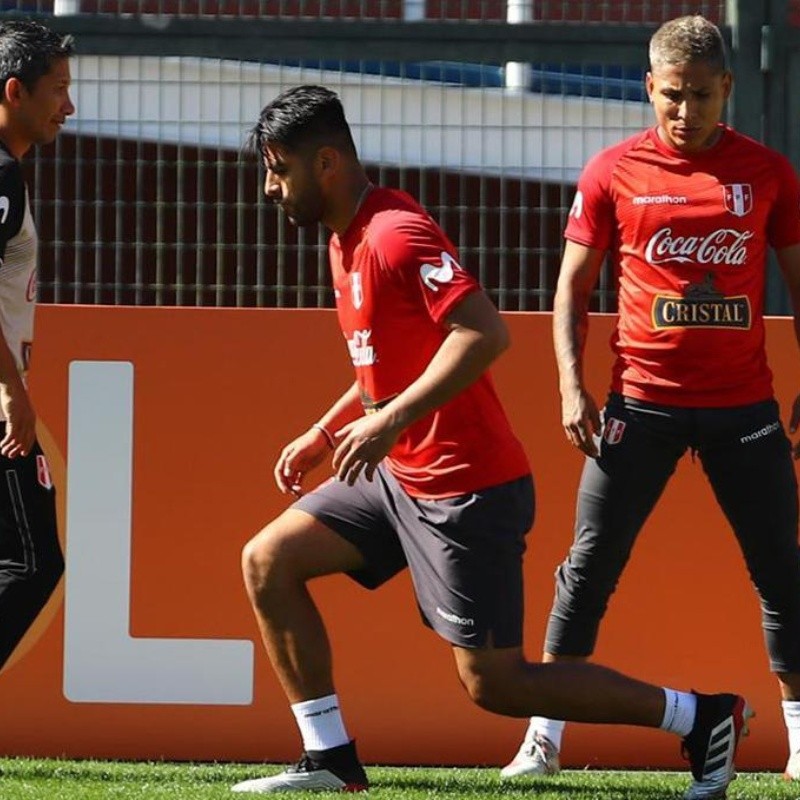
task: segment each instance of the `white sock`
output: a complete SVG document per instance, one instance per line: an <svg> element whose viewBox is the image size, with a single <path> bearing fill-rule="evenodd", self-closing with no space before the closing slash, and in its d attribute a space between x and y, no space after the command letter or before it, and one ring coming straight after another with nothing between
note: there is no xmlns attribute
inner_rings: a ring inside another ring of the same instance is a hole
<svg viewBox="0 0 800 800"><path fill-rule="evenodd" d="M665 698L665 708L664 717L660 726L661 729L677 734L683 737L689 734L693 728L696 714L697 697L693 694L664 688Z"/></svg>
<svg viewBox="0 0 800 800"><path fill-rule="evenodd" d="M338 696L333 694L324 697L292 704L291 707L301 734L304 750L325 750L348 743L350 739L345 729L339 705Z"/></svg>
<svg viewBox="0 0 800 800"><path fill-rule="evenodd" d="M528 730L526 734L526 739L533 736L534 731L547 738L560 752L563 733L566 723L561 720L557 720L541 717L531 717Z"/></svg>
<svg viewBox="0 0 800 800"><path fill-rule="evenodd" d="M782 703L783 714L788 733L790 755L800 752L800 701L792 701L784 700Z"/></svg>

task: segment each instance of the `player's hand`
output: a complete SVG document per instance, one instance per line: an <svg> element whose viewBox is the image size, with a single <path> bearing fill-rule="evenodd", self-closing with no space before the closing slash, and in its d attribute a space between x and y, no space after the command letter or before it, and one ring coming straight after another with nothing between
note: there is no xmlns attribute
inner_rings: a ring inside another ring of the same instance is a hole
<svg viewBox="0 0 800 800"><path fill-rule="evenodd" d="M795 434L800 424L800 394L798 394L793 403L789 423L789 430L790 434ZM800 458L800 442L795 442L792 446L793 455L796 460Z"/></svg>
<svg viewBox="0 0 800 800"><path fill-rule="evenodd" d="M305 475L325 460L331 451L324 434L316 428L312 428L284 447L276 463L274 470L274 475L277 486L282 493L289 493L299 498L303 494L302 483Z"/></svg>
<svg viewBox="0 0 800 800"><path fill-rule="evenodd" d="M598 458L599 452L593 437L601 431L601 422L599 410L592 396L582 388L562 393L562 425L569 442L591 458Z"/></svg>
<svg viewBox="0 0 800 800"><path fill-rule="evenodd" d="M11 389L6 386L0 386L0 404L6 419L6 430L5 435L0 442L0 455L10 459L20 456L27 456L33 446L36 435L36 415L24 386L20 384L18 388Z"/></svg>
<svg viewBox="0 0 800 800"><path fill-rule="evenodd" d="M352 486L363 471L366 480L373 480L375 469L395 444L400 432L389 425L387 417L381 411L362 417L346 425L335 433L335 437L339 443L333 456L333 465L337 478Z"/></svg>

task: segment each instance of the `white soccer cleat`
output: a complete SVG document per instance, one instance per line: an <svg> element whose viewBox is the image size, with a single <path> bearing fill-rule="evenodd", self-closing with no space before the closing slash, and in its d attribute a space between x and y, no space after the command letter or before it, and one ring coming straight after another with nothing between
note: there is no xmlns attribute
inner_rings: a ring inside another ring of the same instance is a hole
<svg viewBox="0 0 800 800"><path fill-rule="evenodd" d="M526 737L513 760L500 771L501 778L511 778L528 775L533 776L551 776L559 774L560 770L559 757L559 751L548 738L538 733L534 733L532 737Z"/></svg>
<svg viewBox="0 0 800 800"><path fill-rule="evenodd" d="M327 750L304 752L298 762L280 773L272 776L244 781L233 786L231 791L243 793L272 793L302 791L332 791L353 792L366 791L368 787L368 779L356 754L354 741L345 745Z"/></svg>
<svg viewBox="0 0 800 800"><path fill-rule="evenodd" d="M231 788L232 792L251 793L271 793L301 791L337 791L344 790L347 784L328 770L321 769L310 772L297 772L285 771L273 776L248 780L238 783Z"/></svg>
<svg viewBox="0 0 800 800"><path fill-rule="evenodd" d="M791 755L786 766L785 771L783 776L786 781L800 781L800 750Z"/></svg>

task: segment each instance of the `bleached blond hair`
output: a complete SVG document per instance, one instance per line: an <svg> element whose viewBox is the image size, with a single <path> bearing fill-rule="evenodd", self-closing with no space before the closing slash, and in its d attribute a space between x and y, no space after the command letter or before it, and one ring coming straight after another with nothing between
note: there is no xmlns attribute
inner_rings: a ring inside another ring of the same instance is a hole
<svg viewBox="0 0 800 800"><path fill-rule="evenodd" d="M662 67L700 61L707 63L716 72L726 71L726 48L719 28L701 15L688 15L671 20L661 25L650 40L649 49L650 69L652 73Z"/></svg>

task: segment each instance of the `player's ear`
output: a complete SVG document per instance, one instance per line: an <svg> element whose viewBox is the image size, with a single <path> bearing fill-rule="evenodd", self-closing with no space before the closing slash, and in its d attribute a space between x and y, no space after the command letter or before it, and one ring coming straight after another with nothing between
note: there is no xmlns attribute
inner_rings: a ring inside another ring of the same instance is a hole
<svg viewBox="0 0 800 800"><path fill-rule="evenodd" d="M652 102L653 97L654 81L652 73L648 71L645 76L645 87L649 102Z"/></svg>
<svg viewBox="0 0 800 800"><path fill-rule="evenodd" d="M727 100L730 96L732 90L733 78L732 73L728 70L723 73L722 80L722 87L724 99Z"/></svg>
<svg viewBox="0 0 800 800"><path fill-rule="evenodd" d="M316 164L320 177L326 177L334 174L339 170L341 161L341 154L337 149L329 146L324 146L319 149L316 156Z"/></svg>
<svg viewBox="0 0 800 800"><path fill-rule="evenodd" d="M9 77L6 82L3 93L3 101L15 106L21 99L24 86L18 78L14 77Z"/></svg>

